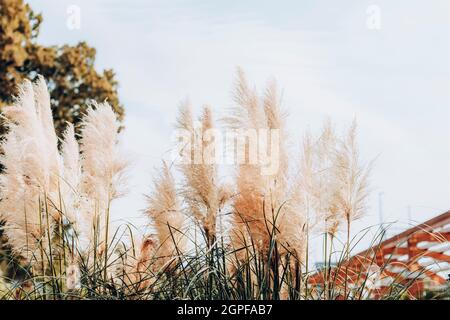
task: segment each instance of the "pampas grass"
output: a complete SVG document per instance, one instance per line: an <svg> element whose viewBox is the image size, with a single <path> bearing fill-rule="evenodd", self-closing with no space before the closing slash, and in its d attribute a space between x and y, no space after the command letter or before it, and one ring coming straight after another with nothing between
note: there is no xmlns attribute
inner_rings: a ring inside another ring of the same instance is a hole
<svg viewBox="0 0 450 320"><path fill-rule="evenodd" d="M80 229L77 223L80 219L79 215L80 213L81 196L80 192L81 174L81 170L79 146L75 136L74 126L69 123L63 134L63 139L61 148L61 152L63 165L63 173L62 180L60 184L61 193L64 195L63 200L63 211L67 220L74 228L77 232Z"/></svg>
<svg viewBox="0 0 450 320"><path fill-rule="evenodd" d="M118 123L110 106L105 103L90 108L83 123L80 149L75 138L73 125L69 124L64 134L60 152L53 122L48 92L44 79L40 76L34 85L27 81L19 88L19 94L14 105L3 110L8 129L1 146L3 153L0 160L4 168L1 178L2 198L0 202L1 216L5 221L4 231L15 256L22 261L24 266L29 265L31 274L49 274L53 277L56 272L65 272L64 265L72 263L67 269L73 275L76 251L83 250L77 236L83 236L80 225L88 225L100 235L97 244L107 251L110 202L119 195L119 185L125 165L117 149L117 137ZM94 234L90 231L85 235L87 243L93 244ZM68 275L68 283L75 283L72 275ZM71 252L71 256L66 259L67 252ZM79 149L83 152L81 159Z"/></svg>
<svg viewBox="0 0 450 320"><path fill-rule="evenodd" d="M187 205L188 212L195 220L200 227L205 237L205 241L209 247L213 245L216 240L217 234L217 218L220 211L224 206L230 195L228 187L220 183L217 171L217 165L215 162L215 151L214 147L209 155L207 152L211 144L215 142L212 133L214 128L212 111L210 107L205 106L199 120L201 126L197 128L194 127L192 114L190 105L186 103L180 106L179 116L177 120L177 128L185 130L191 137L192 143L185 147L183 156L186 161L179 166L179 168L184 178L181 193Z"/></svg>
<svg viewBox="0 0 450 320"><path fill-rule="evenodd" d="M82 221L85 227L79 238L83 239L83 237L88 239L88 246L79 248L84 251L83 255L88 256L88 266L93 264L95 268L97 258L102 258L104 262L103 267L103 276L105 282L109 274L108 268L110 261L109 247L110 243L110 210L112 201L123 195L124 176L127 163L118 147L118 133L120 125L110 105L106 102L99 104L94 103L88 110L82 122L80 143L82 175L80 181L81 207ZM88 255L93 255L92 260Z"/></svg>
<svg viewBox="0 0 450 320"><path fill-rule="evenodd" d="M2 200L0 204L1 217L6 221L4 229L9 243L13 247L13 252L28 261L33 260L37 262L35 268L45 269L46 257L52 254L51 242L54 229L60 218L58 203L58 178L60 174L60 161L57 151L56 137L51 116L50 103L44 80L40 77L34 86L27 80L19 89L19 94L14 105L4 109L8 131L1 145L3 152L0 160L5 169L1 177Z"/></svg>
<svg viewBox="0 0 450 320"><path fill-rule="evenodd" d="M359 152L356 140L356 130L357 126L356 121L354 121L347 134L340 142L337 154L337 165L338 167L336 179L342 184L337 201L339 207L339 211L343 218L349 228L351 222L360 218L367 212L367 199L369 195L369 185L368 181L371 169L371 165L366 166L362 164L359 156Z"/></svg>
<svg viewBox="0 0 450 320"><path fill-rule="evenodd" d="M83 197L83 206L82 210L85 220L89 222L92 230L99 230L101 235L105 234L105 238L100 239L99 244L104 246L107 242L109 213L110 205L111 201L121 196L123 191L119 188L123 186L124 170L126 167L126 162L117 149L118 137L119 123L111 107L106 103L95 104L89 108L85 117L82 122L80 148L82 155L80 163L83 173L80 182L80 191Z"/></svg>
<svg viewBox="0 0 450 320"><path fill-rule="evenodd" d="M157 241L152 235L144 237L135 243L133 244L131 252L128 252L122 256L123 263L119 264L116 273L119 278L114 280L119 286L123 284L125 293L133 296L137 293L141 292L153 284L155 280L155 276L158 272L161 265L161 260L155 258L158 250ZM166 261L169 258L165 257Z"/></svg>
<svg viewBox="0 0 450 320"><path fill-rule="evenodd" d="M159 269L163 270L172 266L174 261L180 252L184 252L186 239L183 234L183 227L185 223L185 217L182 212L180 201L177 193L173 176L167 163L163 162L163 164L160 175L154 181L154 189L151 195L147 197L148 201L148 207L145 212L149 218L156 233L157 241L157 255L158 259L157 263Z"/></svg>
<svg viewBox="0 0 450 320"><path fill-rule="evenodd" d="M232 242L234 247L241 250L249 245L251 239L260 252L267 252L269 245L269 239L275 223L275 217L278 213L279 207L284 200L285 178L286 169L285 160L274 175L268 176L262 174L261 163L250 163L251 154L250 138L245 140L242 146L246 161L238 166L236 173L236 196L233 200L233 229ZM223 119L230 129L244 128L256 132L261 129L274 129L281 130L282 120L276 95L275 85L270 86L267 90L264 101L262 105L255 90L250 89L243 72L240 68L238 71L234 94L236 106L231 111L230 117Z"/></svg>
<svg viewBox="0 0 450 320"><path fill-rule="evenodd" d="M215 156L216 128L212 108L204 106L196 122L188 101L181 104L176 127L191 139L181 150L182 163L170 164L164 161L154 177L144 213L149 223L149 228L127 224L112 229L110 215L112 202L124 193L126 185L124 177L127 164L120 151L117 118L108 103L92 103L83 120L78 138L72 124L68 124L59 147L52 121L50 102L44 80L40 77L36 84L24 82L14 105L3 110L9 130L0 145L3 151L0 161L5 168L1 175L0 218L5 221L4 230L19 266L25 270L26 277L20 282L9 281L1 292L6 299L71 299L76 298L109 299L325 299L361 297L365 287L354 289L333 278L333 261L339 268L349 261L351 249L350 228L352 223L366 214L369 194L370 165L362 164L356 140L356 122L342 138L337 133L330 119L326 120L319 135L307 132L303 138L299 157L291 158L287 146L288 134L285 129L286 114L283 110L275 81L270 81L262 94L248 84L243 71L238 69L234 91L234 105L223 120L225 128L239 134L233 144L240 146L234 156L244 155L244 162L238 162L232 169L233 184L223 182ZM315 271L310 270L310 239L317 235L323 235L325 268L323 288L311 282ZM339 257L333 244L346 231L344 250ZM270 159L273 171L267 171L267 163L260 161L264 152L278 155ZM269 146L261 151L258 144L255 161L254 135L259 143L266 141ZM205 237L201 240L195 238L197 229ZM399 298L401 294L392 293L389 297Z"/></svg>
<svg viewBox="0 0 450 320"><path fill-rule="evenodd" d="M238 75L234 93L236 105L231 114L225 121L230 128L242 127L257 130L266 130L262 133L276 131L279 139L268 142L276 145L278 151L277 164L277 170L270 174L264 174L261 168L261 163L253 164L245 163L238 166L236 174L237 194L232 203L233 225L232 243L235 249L240 250L237 258L241 260L246 259L244 254L249 246L255 246L264 258L272 255L273 241L275 237L279 246L276 253L282 256L291 255L297 265L305 263L306 241L306 211L297 181L288 181L289 167L286 143L288 136L284 129L285 114L281 107L275 81L270 81L262 97L258 97L256 90L251 90L242 70L238 70ZM247 157L250 151L249 140L244 146ZM274 152L275 148L267 151Z"/></svg>

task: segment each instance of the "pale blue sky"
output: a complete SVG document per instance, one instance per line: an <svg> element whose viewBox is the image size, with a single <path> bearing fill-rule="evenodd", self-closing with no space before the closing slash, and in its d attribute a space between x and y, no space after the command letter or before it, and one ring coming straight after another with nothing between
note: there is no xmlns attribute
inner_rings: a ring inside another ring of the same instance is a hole
<svg viewBox="0 0 450 320"><path fill-rule="evenodd" d="M378 192L384 192L384 221L399 221L398 228L403 229L407 222L407 206L411 204L413 220L422 221L450 209L449 187L450 175L450 61L450 2L445 0L347 1L180 1L121 1L31 0L30 5L45 16L39 41L48 44L75 43L83 39L98 49L97 64L99 68L110 67L115 69L120 85L119 93L127 112L124 146L130 156L137 159L130 173L131 194L116 204L117 212L125 212L127 217L137 217L145 204L141 195L149 190L152 171L166 152L179 101L188 96L197 107L208 102L219 112L231 104L230 91L236 65L245 68L250 80L261 88L269 77L274 76L283 90L284 105L289 111L288 125L291 132L292 151L297 151L302 133L308 127L315 131L319 130L323 118L329 114L342 130L356 115L360 125L360 142L364 159L369 160L378 156L372 179L374 191L368 216L357 224L361 227L378 223ZM66 26L68 5L77 5L81 10L81 29L69 30ZM366 27L368 5L377 5L381 14L381 30L372 30Z"/></svg>

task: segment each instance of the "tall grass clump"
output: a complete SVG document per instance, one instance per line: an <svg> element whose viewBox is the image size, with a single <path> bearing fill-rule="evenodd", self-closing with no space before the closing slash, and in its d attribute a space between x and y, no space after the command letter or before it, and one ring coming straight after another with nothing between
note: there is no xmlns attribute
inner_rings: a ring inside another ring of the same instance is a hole
<svg viewBox="0 0 450 320"><path fill-rule="evenodd" d="M1 277L0 296L7 299L362 299L374 297L370 285L377 281L386 266L375 263L375 252L367 253L365 267L355 271L351 261L352 251L367 233L353 235L352 223L366 214L370 188L370 165L360 159L355 121L343 135L337 132L331 120L327 119L318 135L307 132L302 139L300 150L291 154L288 146L289 136L285 128L286 116L275 81L270 81L262 93L249 85L243 72L239 68L233 93L234 103L227 115L216 121L211 107L205 105L197 119L189 102L181 103L175 129L183 132L185 140L175 160L164 161L154 176L143 213L148 222L144 227L127 224L113 227L111 213L112 202L126 192L125 174L128 163L120 152L118 120L108 103L92 103L84 116L78 136L70 122L60 142L55 133L47 87L41 77L35 84L24 82L13 105L2 112L9 129L1 142L0 215L11 252L9 264L21 272L21 277ZM232 133L232 154L227 155L235 161L224 178L218 160L220 141L219 129ZM323 269L311 269L312 238L323 237ZM410 283L393 280L391 290L380 298L395 299L404 297ZM374 236L372 244L375 248L382 238L383 230Z"/></svg>
<svg viewBox="0 0 450 320"><path fill-rule="evenodd" d="M160 260L157 264L161 270L168 269L172 267L177 256L185 252L185 245L186 240L183 236L183 232L186 218L182 211L180 200L176 188L174 178L168 164L164 162L159 176L154 181L154 189L152 193L148 198L148 206L146 213L151 221L156 233L157 241L157 248L158 256Z"/></svg>
<svg viewBox="0 0 450 320"><path fill-rule="evenodd" d="M1 177L2 200L0 204L1 218L5 220L4 232L15 254L19 256L25 265L32 261L36 262L33 267L41 272L48 267L48 257L54 255L52 242L54 233L62 217L58 208L59 199L58 184L58 176L60 176L60 160L58 156L57 141L50 109L50 103L48 93L42 78L34 85L27 80L19 89L19 95L16 99L16 105L4 108L4 113L8 120L7 124L8 132L1 145L3 152L0 160L5 169Z"/></svg>
<svg viewBox="0 0 450 320"><path fill-rule="evenodd" d="M189 133L192 142L184 147L181 154L183 160L179 167L184 179L183 181L181 193L187 205L187 210L201 230L208 247L214 246L217 236L217 223L218 215L228 198L229 194L226 188L220 183L217 171L217 165L215 162L214 148L210 154L207 154L208 146L214 142L211 133L214 127L211 108L207 106L203 108L203 112L199 119L200 125L199 129L194 127L192 112L190 105L186 103L180 106L179 116L177 120L177 128L184 130Z"/></svg>
<svg viewBox="0 0 450 320"><path fill-rule="evenodd" d="M110 204L120 193L121 178L126 165L118 151L117 144L118 121L110 106L106 103L90 106L81 128L81 147L75 138L73 125L68 124L60 150L54 127L48 92L44 79L40 77L34 85L27 80L19 89L19 94L13 106L6 107L3 112L8 130L1 146L3 152L0 161L4 169L1 175L1 186L2 198L0 202L1 217L5 222L4 231L12 250L13 257L26 272L26 281L18 286L18 292L24 288L38 296L47 297L49 286L53 296L58 295L65 288L77 287L80 267L95 268L102 258L101 268L106 280L108 266L109 224Z"/></svg>

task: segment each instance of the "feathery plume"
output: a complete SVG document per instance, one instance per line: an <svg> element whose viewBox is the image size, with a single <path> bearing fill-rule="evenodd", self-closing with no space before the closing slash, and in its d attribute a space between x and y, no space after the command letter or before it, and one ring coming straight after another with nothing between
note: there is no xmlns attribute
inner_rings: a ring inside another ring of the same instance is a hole
<svg viewBox="0 0 450 320"><path fill-rule="evenodd" d="M320 136L314 149L316 166L315 173L315 179L316 211L316 223L322 227L325 232L334 236L337 232L342 218L338 214L338 198L340 190L340 182L337 176L337 146L338 140L336 136L335 131L330 119L326 119Z"/></svg>
<svg viewBox="0 0 450 320"><path fill-rule="evenodd" d="M58 184L60 174L60 159L57 149L57 140L52 124L48 122L51 117L51 109L46 86L43 78L39 78L34 87L30 81L25 81L19 88L19 94L14 105L3 109L8 129L4 139L1 143L2 154L0 160L5 169L1 175L1 188L2 198L0 202L0 213L5 221L5 233L14 252L28 260L36 260L40 267L45 267L46 258L51 250L49 247L55 223L60 220L60 210L57 206L59 197Z"/></svg>
<svg viewBox="0 0 450 320"><path fill-rule="evenodd" d="M214 141L211 136L213 125L212 113L210 107L204 107L203 112L200 118L201 128L194 128L189 105L181 105L177 128L187 130L191 133L192 143L184 151L189 162L180 165L180 169L183 174L184 178L182 189L182 193L192 215L204 232L208 246L212 245L216 238L216 231L217 215L220 208L220 203L219 194L220 186L218 182L217 167L213 160L207 157L214 157L211 155L207 155L206 151Z"/></svg>
<svg viewBox="0 0 450 320"><path fill-rule="evenodd" d="M346 224L347 233L345 249L345 256L346 260L350 260L350 249L351 223L355 220L361 218L365 213L367 209L367 202L369 195L369 184L368 180L371 168L371 165L365 166L360 163L358 146L356 140L356 136L357 124L355 119L347 134L340 142L337 154L337 179L341 185L337 200L339 213ZM347 297L348 287L348 266L346 269L344 287L344 297Z"/></svg>
<svg viewBox="0 0 450 320"><path fill-rule="evenodd" d="M286 234L293 234L292 239L289 243L297 243L290 251L294 253L300 263L303 263L308 252L308 245L310 234L318 227L323 227L324 231L334 236L339 225L340 218L337 212L337 197L340 187L336 175L336 145L337 141L332 123L327 119L324 124L321 135L315 139L308 130L304 136L300 163L298 174L294 179L290 187L289 200L286 206L288 211L292 212L290 221L295 221L294 225L288 223L288 230L285 231Z"/></svg>
<svg viewBox="0 0 450 320"><path fill-rule="evenodd" d="M77 223L79 221L80 191L81 170L79 149L79 145L75 137L74 127L70 122L63 134L63 140L61 146L61 152L63 163L63 176L61 184L60 182L61 193L63 196L63 212L67 220L78 230Z"/></svg>
<svg viewBox="0 0 450 320"><path fill-rule="evenodd" d="M340 190L340 182L337 176L338 167L336 162L337 146L338 141L336 136L335 131L330 119L326 119L322 132L322 134L319 139L317 148L319 169L318 176L318 186L320 198L319 203L319 210L318 214L324 223L324 231L333 236L334 237L338 230L341 220L340 216L338 214L338 198Z"/></svg>
<svg viewBox="0 0 450 320"><path fill-rule="evenodd" d="M338 200L339 210L343 218L349 226L351 222L360 218L366 213L367 207L367 202L369 194L369 177L371 170L371 164L364 166L360 161L358 146L356 141L357 123L354 121L348 132L346 137L340 141L339 148L337 154L337 178L341 185L340 192L338 195Z"/></svg>
<svg viewBox="0 0 450 320"><path fill-rule="evenodd" d="M341 187L341 184L337 175L338 168L337 163L337 140L333 125L328 118L324 123L321 134L317 139L313 138L311 134L307 133L304 137L299 179L297 181L298 189L302 190L304 209L308 218L308 225L310 229L318 227L325 232L334 236L338 230L341 221L341 217L338 213L338 200Z"/></svg>
<svg viewBox="0 0 450 320"><path fill-rule="evenodd" d="M243 146L246 161L238 166L236 177L236 196L232 204L233 213L232 218L233 227L231 236L232 244L235 249L241 249L246 247L253 241L260 251L267 242L268 234L264 207L266 192L266 179L261 175L259 163L248 163L250 158L250 139L247 139ZM260 104L256 91L250 89L243 71L238 68L234 94L235 106L231 109L230 115L224 119L229 128L234 129L244 128L254 130L256 133L258 129L267 127L267 122L265 118L264 111ZM244 253L245 250L239 250L238 253ZM238 259L244 258L239 255Z"/></svg>
<svg viewBox="0 0 450 320"><path fill-rule="evenodd" d="M146 289L153 284L156 278L158 264L154 262L157 249L157 240L152 236L146 236L132 246L137 248L137 253L130 255L127 254L123 263L116 272L120 275L128 293L135 293Z"/></svg>
<svg viewBox="0 0 450 320"><path fill-rule="evenodd" d="M105 246L108 247L109 210L112 201L123 194L122 188L124 185L124 175L127 164L119 150L118 145L118 137L119 123L111 107L107 102L99 104L95 103L89 107L87 113L82 122L80 146L82 175L80 183L80 190L82 198L82 211L83 219L87 224L84 229L89 241L93 246L95 233L100 237L97 242L99 252L103 251Z"/></svg>
<svg viewBox="0 0 450 320"><path fill-rule="evenodd" d="M231 108L228 116L222 120L231 128L237 129L248 128L261 128L265 126L266 121L263 108L261 108L256 90L249 87L244 71L240 68L237 69L237 76L235 82L235 89L233 95L235 106Z"/></svg>
<svg viewBox="0 0 450 320"><path fill-rule="evenodd" d="M40 121L42 125L44 135L47 141L47 144L52 147L53 153L57 153L57 137L55 133L55 129L54 125L53 118L50 101L50 97L48 89L46 85L45 80L40 74L37 81L33 85L36 108Z"/></svg>
<svg viewBox="0 0 450 320"><path fill-rule="evenodd" d="M148 201L148 207L145 212L156 232L157 240L157 248L158 265L163 269L170 266L173 261L174 257L178 255L178 252L184 252L184 245L185 239L182 230L184 223L184 218L176 191L174 178L167 164L164 161L161 173L153 182L153 191L151 195L147 197Z"/></svg>
<svg viewBox="0 0 450 320"><path fill-rule="evenodd" d="M276 170L264 175L262 169L263 164L260 158L256 164L244 163L239 165L236 176L237 194L233 202L233 222L235 231L232 235L232 241L235 247L244 247L252 239L260 251L264 253L267 249L274 230L278 233L277 238L282 242L290 242L300 246L299 242L292 239L293 233L286 232L287 228L279 227L288 224L290 219L301 219L301 217L293 216L295 211L287 210L286 203L288 199L288 166L285 143L287 136L284 130L284 116L280 106L276 83L273 81L269 83L261 104L255 90L250 90L242 70L238 70L238 78L235 90L235 99L236 105L231 116L225 119L226 123L232 128L245 128L254 130L259 136L270 133L270 138L266 140L258 136L258 153L259 157L263 156L264 150L275 154ZM250 138L245 143L245 152L250 153ZM270 147L265 148L262 144L265 140ZM273 131L279 134L272 136ZM273 136L279 138L272 141ZM280 230L286 230L283 235Z"/></svg>

